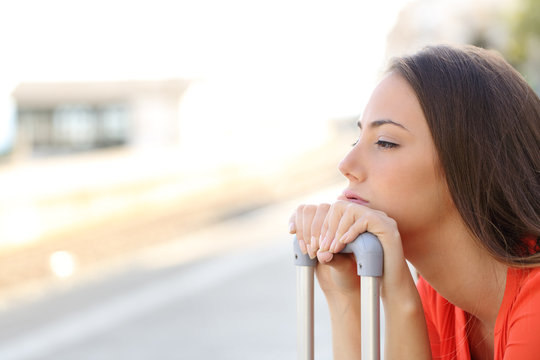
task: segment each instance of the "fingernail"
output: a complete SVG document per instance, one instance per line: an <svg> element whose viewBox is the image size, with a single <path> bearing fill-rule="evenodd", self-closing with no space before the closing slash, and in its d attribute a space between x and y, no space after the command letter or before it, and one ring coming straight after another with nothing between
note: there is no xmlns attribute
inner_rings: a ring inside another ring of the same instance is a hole
<svg viewBox="0 0 540 360"><path fill-rule="evenodd" d="M295 231L295 225L294 223L290 223L289 226L289 231L290 233L294 233Z"/></svg>
<svg viewBox="0 0 540 360"><path fill-rule="evenodd" d="M302 253L305 255L307 252L307 248L304 240L299 240L298 242Z"/></svg>
<svg viewBox="0 0 540 360"><path fill-rule="evenodd" d="M331 261L333 257L333 254L329 252L323 251L319 251L318 254L318 260L323 263L327 263Z"/></svg>
<svg viewBox="0 0 540 360"><path fill-rule="evenodd" d="M335 252L336 244L337 246L337 241L335 240L333 240L331 245L330 248L330 252L334 253Z"/></svg>
<svg viewBox="0 0 540 360"><path fill-rule="evenodd" d="M327 251L328 249L327 247L328 243L328 239L329 238L325 237L322 242L320 248L322 249L320 250Z"/></svg>
<svg viewBox="0 0 540 360"><path fill-rule="evenodd" d="M316 242L317 240L315 236L312 236L311 239L311 245L314 249L316 246Z"/></svg>
<svg viewBox="0 0 540 360"><path fill-rule="evenodd" d="M310 259L314 259L316 255L317 254L314 254L310 245L308 243L306 246L308 254L310 258Z"/></svg>

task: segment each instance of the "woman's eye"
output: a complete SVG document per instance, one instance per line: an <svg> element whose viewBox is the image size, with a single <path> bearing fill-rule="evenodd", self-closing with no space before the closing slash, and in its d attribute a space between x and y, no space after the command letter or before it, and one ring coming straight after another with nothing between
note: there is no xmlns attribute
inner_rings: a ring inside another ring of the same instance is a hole
<svg viewBox="0 0 540 360"><path fill-rule="evenodd" d="M399 145L394 143L382 140L378 140L375 144L381 148L385 149L389 149L398 147Z"/></svg>
<svg viewBox="0 0 540 360"><path fill-rule="evenodd" d="M355 142L351 144L352 147L357 146L355 145L359 142L358 141L357 139L356 141L353 141Z"/></svg>

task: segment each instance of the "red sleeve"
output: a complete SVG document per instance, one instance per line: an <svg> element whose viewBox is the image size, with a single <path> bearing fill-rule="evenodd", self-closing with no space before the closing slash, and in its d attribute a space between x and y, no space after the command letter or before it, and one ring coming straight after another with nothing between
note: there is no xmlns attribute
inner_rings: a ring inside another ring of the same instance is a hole
<svg viewBox="0 0 540 360"><path fill-rule="evenodd" d="M538 347L540 343L540 268L535 268L526 277L521 284L515 298L510 307L507 320L503 327L501 336L505 337L506 341L504 345L503 355L503 360L536 360L540 358Z"/></svg>

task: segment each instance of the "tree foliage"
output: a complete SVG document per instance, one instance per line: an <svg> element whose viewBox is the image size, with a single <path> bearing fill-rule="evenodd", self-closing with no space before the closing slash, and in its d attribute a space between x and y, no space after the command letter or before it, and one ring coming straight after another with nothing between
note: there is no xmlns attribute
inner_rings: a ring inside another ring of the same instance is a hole
<svg viewBox="0 0 540 360"><path fill-rule="evenodd" d="M520 0L519 5L510 20L511 35L506 54L510 62L519 69L523 68L524 64L528 61L532 51L532 46L535 42L535 40L540 41L540 0ZM540 69L540 64L537 65Z"/></svg>

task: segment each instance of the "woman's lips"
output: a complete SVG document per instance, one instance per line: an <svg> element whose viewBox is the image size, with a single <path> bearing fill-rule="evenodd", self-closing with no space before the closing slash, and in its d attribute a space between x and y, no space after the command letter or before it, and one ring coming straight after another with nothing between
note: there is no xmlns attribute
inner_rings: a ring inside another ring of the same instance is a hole
<svg viewBox="0 0 540 360"><path fill-rule="evenodd" d="M348 201L362 205L366 205L370 202L362 198L355 193L351 191L347 190L345 190L342 195L338 197L338 200L343 200Z"/></svg>

